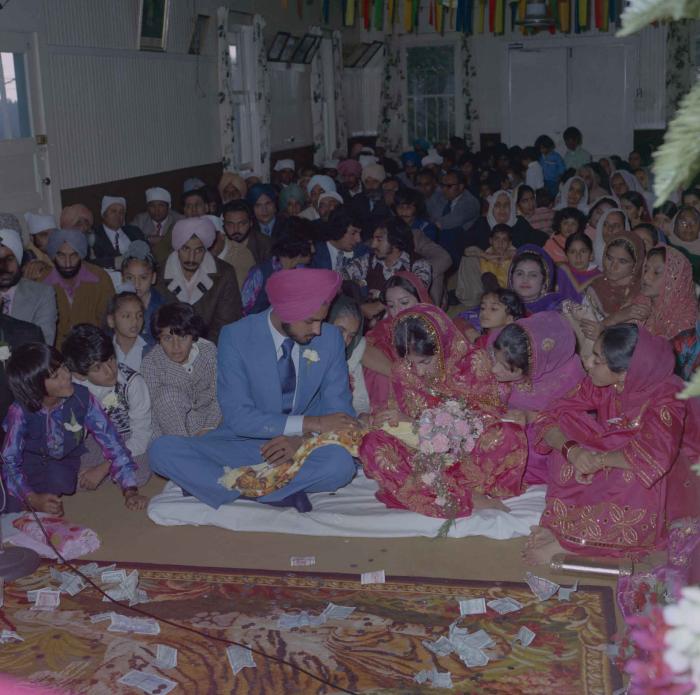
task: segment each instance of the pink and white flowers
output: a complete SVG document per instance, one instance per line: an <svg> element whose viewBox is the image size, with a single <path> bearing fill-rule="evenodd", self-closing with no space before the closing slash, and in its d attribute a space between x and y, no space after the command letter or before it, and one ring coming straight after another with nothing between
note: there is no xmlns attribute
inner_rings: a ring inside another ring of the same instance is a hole
<svg viewBox="0 0 700 695"><path fill-rule="evenodd" d="M479 437L484 430L484 424L480 416L469 410L456 400L448 400L438 407L429 409L423 412L417 424L417 432L419 439L419 450L425 454L451 454L457 458L462 454L471 452L475 447Z"/></svg>

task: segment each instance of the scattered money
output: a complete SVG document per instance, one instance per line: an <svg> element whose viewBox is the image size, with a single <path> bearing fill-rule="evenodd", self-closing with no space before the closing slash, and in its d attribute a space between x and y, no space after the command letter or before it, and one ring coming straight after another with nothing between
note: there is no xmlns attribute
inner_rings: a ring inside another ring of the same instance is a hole
<svg viewBox="0 0 700 695"><path fill-rule="evenodd" d="M481 614L486 613L486 602L484 598L478 598L474 599L460 599L458 602L461 616Z"/></svg>
<svg viewBox="0 0 700 695"><path fill-rule="evenodd" d="M127 578L126 571L123 569L119 570L115 570L103 571L101 574L101 583L121 583L126 582Z"/></svg>
<svg viewBox="0 0 700 695"><path fill-rule="evenodd" d="M557 601L566 601L571 599L571 594L577 591L578 587L578 580L576 580L574 584L570 587L560 587L557 594Z"/></svg>
<svg viewBox="0 0 700 695"><path fill-rule="evenodd" d="M497 599L487 602L487 606L502 615L508 613L517 611L522 609L523 605L513 598L504 598L500 599Z"/></svg>
<svg viewBox="0 0 700 695"><path fill-rule="evenodd" d="M226 650L229 663L233 672L234 676L245 667L256 667L252 652L248 649L234 645L230 645Z"/></svg>
<svg viewBox="0 0 700 695"><path fill-rule="evenodd" d="M355 611L355 607L340 606L332 603L329 603L321 615L325 616L327 620L340 619L346 619Z"/></svg>
<svg viewBox="0 0 700 695"><path fill-rule="evenodd" d="M64 580L59 587L59 592L67 593L71 596L74 596L86 588L87 585L81 577L77 575L71 575L69 578Z"/></svg>
<svg viewBox="0 0 700 695"><path fill-rule="evenodd" d="M132 633L146 635L155 635L160 634L160 625L154 618L131 618L115 613L110 614L111 623L107 630L113 632Z"/></svg>
<svg viewBox="0 0 700 695"><path fill-rule="evenodd" d="M3 629L0 635L0 644L5 644L14 641L18 641L22 642L25 640L21 637L14 631Z"/></svg>
<svg viewBox="0 0 700 695"><path fill-rule="evenodd" d="M178 649L162 644L156 644L156 657L154 663L158 668L165 669L175 668L177 665Z"/></svg>
<svg viewBox="0 0 700 695"><path fill-rule="evenodd" d="M539 601L546 601L559 591L560 587L558 584L549 580L535 575L530 572L526 572L526 582Z"/></svg>
<svg viewBox="0 0 700 695"><path fill-rule="evenodd" d="M79 567L80 571L87 576L94 577L100 575L104 572L107 572L115 569L117 564L113 564L106 566L100 568L96 562L92 562L85 565Z"/></svg>
<svg viewBox="0 0 700 695"><path fill-rule="evenodd" d="M469 647L466 647L459 652L459 655L464 664L469 668L484 666L489 663L489 657L481 649Z"/></svg>
<svg viewBox="0 0 700 695"><path fill-rule="evenodd" d="M111 612L104 612L106 613L95 614L90 617L90 621L92 624L107 620L111 620L114 614Z"/></svg>
<svg viewBox="0 0 700 695"><path fill-rule="evenodd" d="M321 614L317 615L311 615L306 610L299 613L289 614L282 614L278 619L277 630L285 630L310 626L317 627L325 623L329 620L345 619L354 612L355 607L338 606L330 602Z"/></svg>
<svg viewBox="0 0 700 695"><path fill-rule="evenodd" d="M177 683L169 679L153 674L134 670L128 673L117 681L129 687L135 687L141 689L149 695L166 695L172 691L177 685Z"/></svg>
<svg viewBox="0 0 700 695"><path fill-rule="evenodd" d="M4 607L4 579L0 577L0 607Z"/></svg>
<svg viewBox="0 0 700 695"><path fill-rule="evenodd" d="M29 609L40 611L52 611L60 605L60 592L49 589L41 589L37 591L34 605Z"/></svg>
<svg viewBox="0 0 700 695"><path fill-rule="evenodd" d="M525 626L522 626L514 640L515 641L519 641L524 648L530 645L534 639L536 635L535 633Z"/></svg>
<svg viewBox="0 0 700 695"><path fill-rule="evenodd" d="M378 571L366 572L361 574L361 585L376 584L385 584L385 570L380 570Z"/></svg>
<svg viewBox="0 0 700 695"><path fill-rule="evenodd" d="M312 566L316 564L316 558L313 556L291 556L290 559L290 563L292 567L308 566Z"/></svg>
<svg viewBox="0 0 700 695"><path fill-rule="evenodd" d="M449 639L443 636L442 636L433 642L422 641L423 645L430 651L438 656L446 656L450 654L454 651L454 647Z"/></svg>
<svg viewBox="0 0 700 695"><path fill-rule="evenodd" d="M451 673L449 672L440 673L434 667L433 669L420 671L414 678L417 683L422 684L430 681L434 687L447 688L452 688L453 686L451 679Z"/></svg>

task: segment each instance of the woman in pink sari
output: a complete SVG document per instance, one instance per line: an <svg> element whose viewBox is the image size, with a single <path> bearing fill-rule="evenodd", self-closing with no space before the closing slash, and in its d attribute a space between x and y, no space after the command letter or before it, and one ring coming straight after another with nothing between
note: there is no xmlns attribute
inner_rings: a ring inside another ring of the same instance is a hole
<svg viewBox="0 0 700 695"><path fill-rule="evenodd" d="M388 280L382 294L382 302L387 308L387 316L366 334L367 344L376 348L392 362L398 359L393 343L392 326L394 318L402 311L419 303L432 303L429 293L423 282L411 272L403 271L397 273ZM372 410L382 409L386 407L390 392L390 378L382 373L369 368L365 364L364 375L365 383L369 397Z"/></svg>
<svg viewBox="0 0 700 695"><path fill-rule="evenodd" d="M592 356L586 360L587 377L573 395L558 401L536 421L538 451L548 454L549 478L546 507L539 526L534 528L525 550L525 559L531 564L547 564L555 553L570 551L583 554L637 557L663 546L668 523L697 509L697 477L689 471L689 463L697 459L698 443L697 415L690 415L696 404L675 398L684 384L673 375L674 357L668 341L632 324L619 324L606 329L595 343Z"/></svg>
<svg viewBox="0 0 700 695"><path fill-rule="evenodd" d="M558 312L541 312L507 326L490 340L493 353L493 363L492 372L499 383L510 388L507 403L509 410L508 417L526 424L529 451L524 481L528 484L547 483L547 459L535 450L535 436L532 424L540 412L549 409L554 402L571 392L586 376L576 351L576 337L567 320Z"/></svg>
<svg viewBox="0 0 700 695"><path fill-rule="evenodd" d="M399 360L395 363L391 383L396 409L375 415L374 425L411 423L421 439L420 447L382 429L375 429L363 438L359 453L366 475L379 483L377 498L389 507L407 509L429 516L447 519L469 516L475 508L506 508L496 498L513 497L521 492L527 453L526 433L519 424L501 421L503 411L498 385L492 377L490 361L484 351L472 350L447 315L437 307L421 304L403 312L393 321L393 341ZM438 441L443 422L452 422L459 443L448 450ZM450 418L448 411L461 408L467 414L461 418ZM424 432L426 415L432 414L435 428Z"/></svg>

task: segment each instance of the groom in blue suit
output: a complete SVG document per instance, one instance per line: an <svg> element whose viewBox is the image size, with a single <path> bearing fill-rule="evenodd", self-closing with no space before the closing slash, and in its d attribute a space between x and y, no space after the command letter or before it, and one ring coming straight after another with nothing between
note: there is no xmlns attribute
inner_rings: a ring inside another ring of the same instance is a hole
<svg viewBox="0 0 700 695"><path fill-rule="evenodd" d="M306 436L356 427L357 423L352 406L344 343L338 329L324 322L330 305L340 286L341 278L337 272L318 269L280 270L269 278L266 288L272 307L269 311L249 316L225 327L221 332L218 345L218 398L223 417L218 429L198 437L164 436L154 441L149 450L149 460L152 470L175 482L187 492L214 508L237 499L241 494L218 483L226 466L233 468L258 464L264 460L273 465L290 461ZM355 464L349 453L338 445L327 445L314 450L291 481L285 486L256 500L278 506L294 506L301 512L312 509L306 492L333 491L349 483L355 474Z"/></svg>

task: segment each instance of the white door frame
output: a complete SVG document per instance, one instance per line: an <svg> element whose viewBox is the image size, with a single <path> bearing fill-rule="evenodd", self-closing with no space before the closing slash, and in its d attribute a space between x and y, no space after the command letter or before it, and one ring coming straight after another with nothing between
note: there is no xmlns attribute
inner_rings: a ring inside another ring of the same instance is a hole
<svg viewBox="0 0 700 695"><path fill-rule="evenodd" d="M37 179L37 186L43 186L41 213L55 215L61 210L60 183L51 173L49 153L53 149L47 124L41 71L42 59L46 57L44 45L40 45L39 36L36 32L11 32L1 31L0 36L0 47L5 51L24 54L29 98L29 111L32 136L36 142L37 136L45 136L49 138L46 144L36 145L39 168L34 172ZM42 183L43 178L51 181L48 187Z"/></svg>
<svg viewBox="0 0 700 695"><path fill-rule="evenodd" d="M628 152L633 148L634 114L634 93L636 82L636 65L633 59L636 46L635 37L621 38L606 35L585 37L558 36L540 39L530 38L521 42L508 42L504 47L506 54L503 64L504 73L502 79L504 87L502 91L502 119L501 130L503 142L510 143L511 139L509 111L511 86L510 81L510 58L511 50L541 50L557 48L565 48L569 49L586 46L623 46L625 50L625 110L623 116L625 126L625 132L629 132ZM569 98L571 93L571 85L568 84Z"/></svg>

